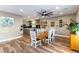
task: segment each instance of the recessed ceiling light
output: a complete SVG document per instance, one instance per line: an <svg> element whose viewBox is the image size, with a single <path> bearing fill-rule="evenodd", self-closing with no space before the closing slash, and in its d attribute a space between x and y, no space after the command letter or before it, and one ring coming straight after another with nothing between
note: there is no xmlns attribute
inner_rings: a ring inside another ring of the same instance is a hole
<svg viewBox="0 0 79 59"><path fill-rule="evenodd" d="M60 15L63 15L63 12L60 12Z"/></svg>
<svg viewBox="0 0 79 59"><path fill-rule="evenodd" d="M23 18L26 19L26 17Z"/></svg>
<svg viewBox="0 0 79 59"><path fill-rule="evenodd" d="M59 9L58 5L57 7L56 5L56 9Z"/></svg>
<svg viewBox="0 0 79 59"><path fill-rule="evenodd" d="M23 12L23 9L20 9L20 12Z"/></svg>
<svg viewBox="0 0 79 59"><path fill-rule="evenodd" d="M40 18L36 18L34 19L38 19Z"/></svg>
<svg viewBox="0 0 79 59"><path fill-rule="evenodd" d="M27 17L30 18L30 16Z"/></svg>

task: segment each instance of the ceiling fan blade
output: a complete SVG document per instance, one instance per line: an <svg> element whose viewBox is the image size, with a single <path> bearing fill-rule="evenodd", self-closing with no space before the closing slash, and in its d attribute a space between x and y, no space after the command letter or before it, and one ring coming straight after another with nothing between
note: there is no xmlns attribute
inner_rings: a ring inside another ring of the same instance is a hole
<svg viewBox="0 0 79 59"><path fill-rule="evenodd" d="M49 15L53 15L55 14L51 14Z"/></svg>
<svg viewBox="0 0 79 59"><path fill-rule="evenodd" d="M53 11L45 10L40 10L42 11L38 12L37 11L38 15L46 17L51 17L53 15Z"/></svg>
<svg viewBox="0 0 79 59"><path fill-rule="evenodd" d="M38 15L42 15L42 13L41 12L37 12Z"/></svg>
<svg viewBox="0 0 79 59"><path fill-rule="evenodd" d="M53 14L53 12L48 12L48 14Z"/></svg>

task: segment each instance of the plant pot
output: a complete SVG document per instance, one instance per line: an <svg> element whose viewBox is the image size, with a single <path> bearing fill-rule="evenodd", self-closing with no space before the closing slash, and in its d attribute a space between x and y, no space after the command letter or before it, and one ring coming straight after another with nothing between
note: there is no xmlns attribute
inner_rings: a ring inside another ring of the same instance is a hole
<svg viewBox="0 0 79 59"><path fill-rule="evenodd" d="M71 49L79 51L79 35L73 34L71 34L70 39L71 39L70 43L71 41L70 45L71 43L70 47L71 45Z"/></svg>

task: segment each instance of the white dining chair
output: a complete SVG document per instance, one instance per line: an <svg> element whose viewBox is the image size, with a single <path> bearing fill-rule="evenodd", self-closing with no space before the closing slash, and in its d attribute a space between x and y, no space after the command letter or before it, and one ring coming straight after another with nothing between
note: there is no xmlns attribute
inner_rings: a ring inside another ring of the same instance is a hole
<svg viewBox="0 0 79 59"><path fill-rule="evenodd" d="M52 30L48 30L48 36L46 40L47 43L49 44L51 42L52 36Z"/></svg>
<svg viewBox="0 0 79 59"><path fill-rule="evenodd" d="M43 32L46 30L43 28L40 29L42 33Z"/></svg>
<svg viewBox="0 0 79 59"><path fill-rule="evenodd" d="M41 29L36 29L37 33L41 32Z"/></svg>
<svg viewBox="0 0 79 59"><path fill-rule="evenodd" d="M55 37L55 29L52 29L52 37L51 41L54 41Z"/></svg>
<svg viewBox="0 0 79 59"><path fill-rule="evenodd" d="M36 48L39 44L41 47L41 40L37 40L36 35L36 31L30 31L31 42L31 46L34 45L35 47ZM38 45L37 46L37 44L38 44Z"/></svg>

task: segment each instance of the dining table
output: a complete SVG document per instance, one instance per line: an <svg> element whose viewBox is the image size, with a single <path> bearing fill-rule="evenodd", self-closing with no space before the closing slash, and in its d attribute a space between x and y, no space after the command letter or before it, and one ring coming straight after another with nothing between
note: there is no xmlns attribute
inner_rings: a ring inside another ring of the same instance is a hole
<svg viewBox="0 0 79 59"><path fill-rule="evenodd" d="M39 39L45 43L43 44L46 44L46 40L48 36L48 31L41 31L37 32L37 33L36 37L37 35L37 39Z"/></svg>

